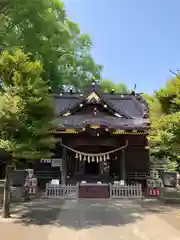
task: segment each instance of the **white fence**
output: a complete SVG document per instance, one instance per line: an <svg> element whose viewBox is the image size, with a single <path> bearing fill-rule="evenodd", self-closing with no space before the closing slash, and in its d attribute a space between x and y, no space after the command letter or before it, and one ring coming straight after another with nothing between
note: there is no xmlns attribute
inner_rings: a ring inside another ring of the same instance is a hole
<svg viewBox="0 0 180 240"><path fill-rule="evenodd" d="M79 186L78 184L74 185L56 185L48 183L47 182L45 196L48 198L63 198L61 199L68 198L78 198Z"/></svg>
<svg viewBox="0 0 180 240"><path fill-rule="evenodd" d="M110 198L117 199L138 199L142 198L142 188L141 184L131 185L110 184L109 184L110 196ZM79 196L79 184L73 185L57 185L49 183L46 185L46 189L45 196L48 198L60 198L58 199L78 198Z"/></svg>
<svg viewBox="0 0 180 240"><path fill-rule="evenodd" d="M131 198L136 199L134 198L138 199L142 198L142 188L141 184L131 185L126 185L114 184L110 184L110 198L121 199L133 199Z"/></svg>

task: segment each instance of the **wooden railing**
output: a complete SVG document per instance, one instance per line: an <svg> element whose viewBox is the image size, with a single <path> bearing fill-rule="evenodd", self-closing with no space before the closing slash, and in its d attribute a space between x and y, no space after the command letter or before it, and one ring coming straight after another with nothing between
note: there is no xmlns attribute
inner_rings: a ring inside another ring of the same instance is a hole
<svg viewBox="0 0 180 240"><path fill-rule="evenodd" d="M79 184L73 185L55 185L48 183L46 185L46 189L45 196L48 198L63 198L61 199L68 198L78 198L79 186Z"/></svg>
<svg viewBox="0 0 180 240"><path fill-rule="evenodd" d="M142 188L141 184L131 185L126 185L114 184L110 184L110 198L125 199L141 199L142 197Z"/></svg>

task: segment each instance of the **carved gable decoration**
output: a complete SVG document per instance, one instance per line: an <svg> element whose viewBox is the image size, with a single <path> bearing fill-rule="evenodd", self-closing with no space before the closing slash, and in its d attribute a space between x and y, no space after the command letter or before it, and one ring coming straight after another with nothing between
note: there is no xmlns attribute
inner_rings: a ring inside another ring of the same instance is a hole
<svg viewBox="0 0 180 240"><path fill-rule="evenodd" d="M121 108L117 107L118 106L114 105L113 101L110 101L108 97L101 93L98 89L98 84L94 81L93 80L91 87L87 93L83 95L84 94L79 94L79 99L75 104L71 104L65 109L61 112L61 116L66 117L76 114L79 115L80 110L82 115L84 114L86 115L90 109L92 105L94 109L90 111L90 114L93 113L93 115L97 117L97 116L102 117L107 115L108 116L112 116L118 118L131 118L131 116L127 114L126 115L126 110L124 111L124 106L122 107L123 111L120 111ZM73 94L72 97L73 99Z"/></svg>
<svg viewBox="0 0 180 240"><path fill-rule="evenodd" d="M85 108L83 107L88 107L89 110L92 106L91 104L95 105L94 106L92 111L90 112L93 113L95 115L94 113L98 111L99 113L99 108L104 108L104 110L102 109L100 110L103 112L105 111L108 117L110 115L108 114L115 116L119 118L123 117L122 116L107 104L105 100L101 98L97 92L93 91L94 92L89 93L83 100L70 109L65 112L64 112L62 116L67 117L71 115L76 113L78 111L82 111L80 110ZM95 106L96 104L98 105L97 107ZM108 113L109 111L109 114Z"/></svg>
<svg viewBox="0 0 180 240"><path fill-rule="evenodd" d="M97 102L99 102L101 99L97 94L96 92L94 92L90 93L86 98L86 101L89 102L90 102L94 100Z"/></svg>

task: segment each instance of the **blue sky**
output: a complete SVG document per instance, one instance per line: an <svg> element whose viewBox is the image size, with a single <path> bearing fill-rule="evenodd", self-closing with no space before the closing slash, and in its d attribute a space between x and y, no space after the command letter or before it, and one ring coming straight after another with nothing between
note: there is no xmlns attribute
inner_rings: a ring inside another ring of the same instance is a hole
<svg viewBox="0 0 180 240"><path fill-rule="evenodd" d="M78 22L83 33L89 33L93 42L92 54L96 62L104 65L103 78L110 79L116 82L124 82L130 88L132 88L136 82L138 92L148 92L150 93L164 85L167 79L173 76L169 71L169 69L175 70L180 68L180 16L179 12L180 8L180 0L93 0L64 0L68 14L73 21Z"/></svg>

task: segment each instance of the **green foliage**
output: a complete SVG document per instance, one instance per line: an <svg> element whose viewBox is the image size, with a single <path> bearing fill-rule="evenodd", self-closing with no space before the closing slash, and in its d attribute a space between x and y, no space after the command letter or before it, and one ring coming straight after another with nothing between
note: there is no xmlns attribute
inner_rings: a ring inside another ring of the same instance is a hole
<svg viewBox="0 0 180 240"><path fill-rule="evenodd" d="M180 156L180 101L180 77L178 76L166 82L165 87L156 92L154 96L146 97L150 106L150 111L152 126L152 130L149 138L152 150L152 155L156 157L157 161L163 161L167 168L172 170L173 168L175 169L179 168L180 164L179 160Z"/></svg>
<svg viewBox="0 0 180 240"><path fill-rule="evenodd" d="M178 77L173 78L168 81L167 82L165 87L159 90L156 94L158 99L162 106L164 113L166 114L175 112L180 111L180 76L176 76Z"/></svg>
<svg viewBox="0 0 180 240"><path fill-rule="evenodd" d="M114 82L110 80L109 80L104 79L100 80L100 87L103 92L108 92L110 93L113 88L115 92L118 93L127 93L129 92L127 86L123 83L114 83Z"/></svg>
<svg viewBox="0 0 180 240"><path fill-rule="evenodd" d="M50 153L50 148L54 147L55 140L49 135L49 131L52 126L52 120L54 116L54 109L52 99L48 91L47 83L42 78L43 67L39 61L31 61L29 56L25 55L21 50L15 50L14 52L4 51L0 57L0 72L2 87L0 94L0 147L10 153L16 158L28 158L26 159L39 158Z"/></svg>
<svg viewBox="0 0 180 240"><path fill-rule="evenodd" d="M87 34L81 34L79 26L68 18L62 1L56 0L48 1L50 0L18 0L10 1L8 4L6 13L1 14L5 20L1 22L2 28L0 38L1 48L5 49L15 47L21 47L25 53L32 53L31 58L33 60L39 60L42 62L44 70L43 75L44 80L48 80L53 90L64 84L71 84L77 88L81 89L87 81L91 80L93 76L99 80L102 66L95 63L91 55L91 40Z"/></svg>

